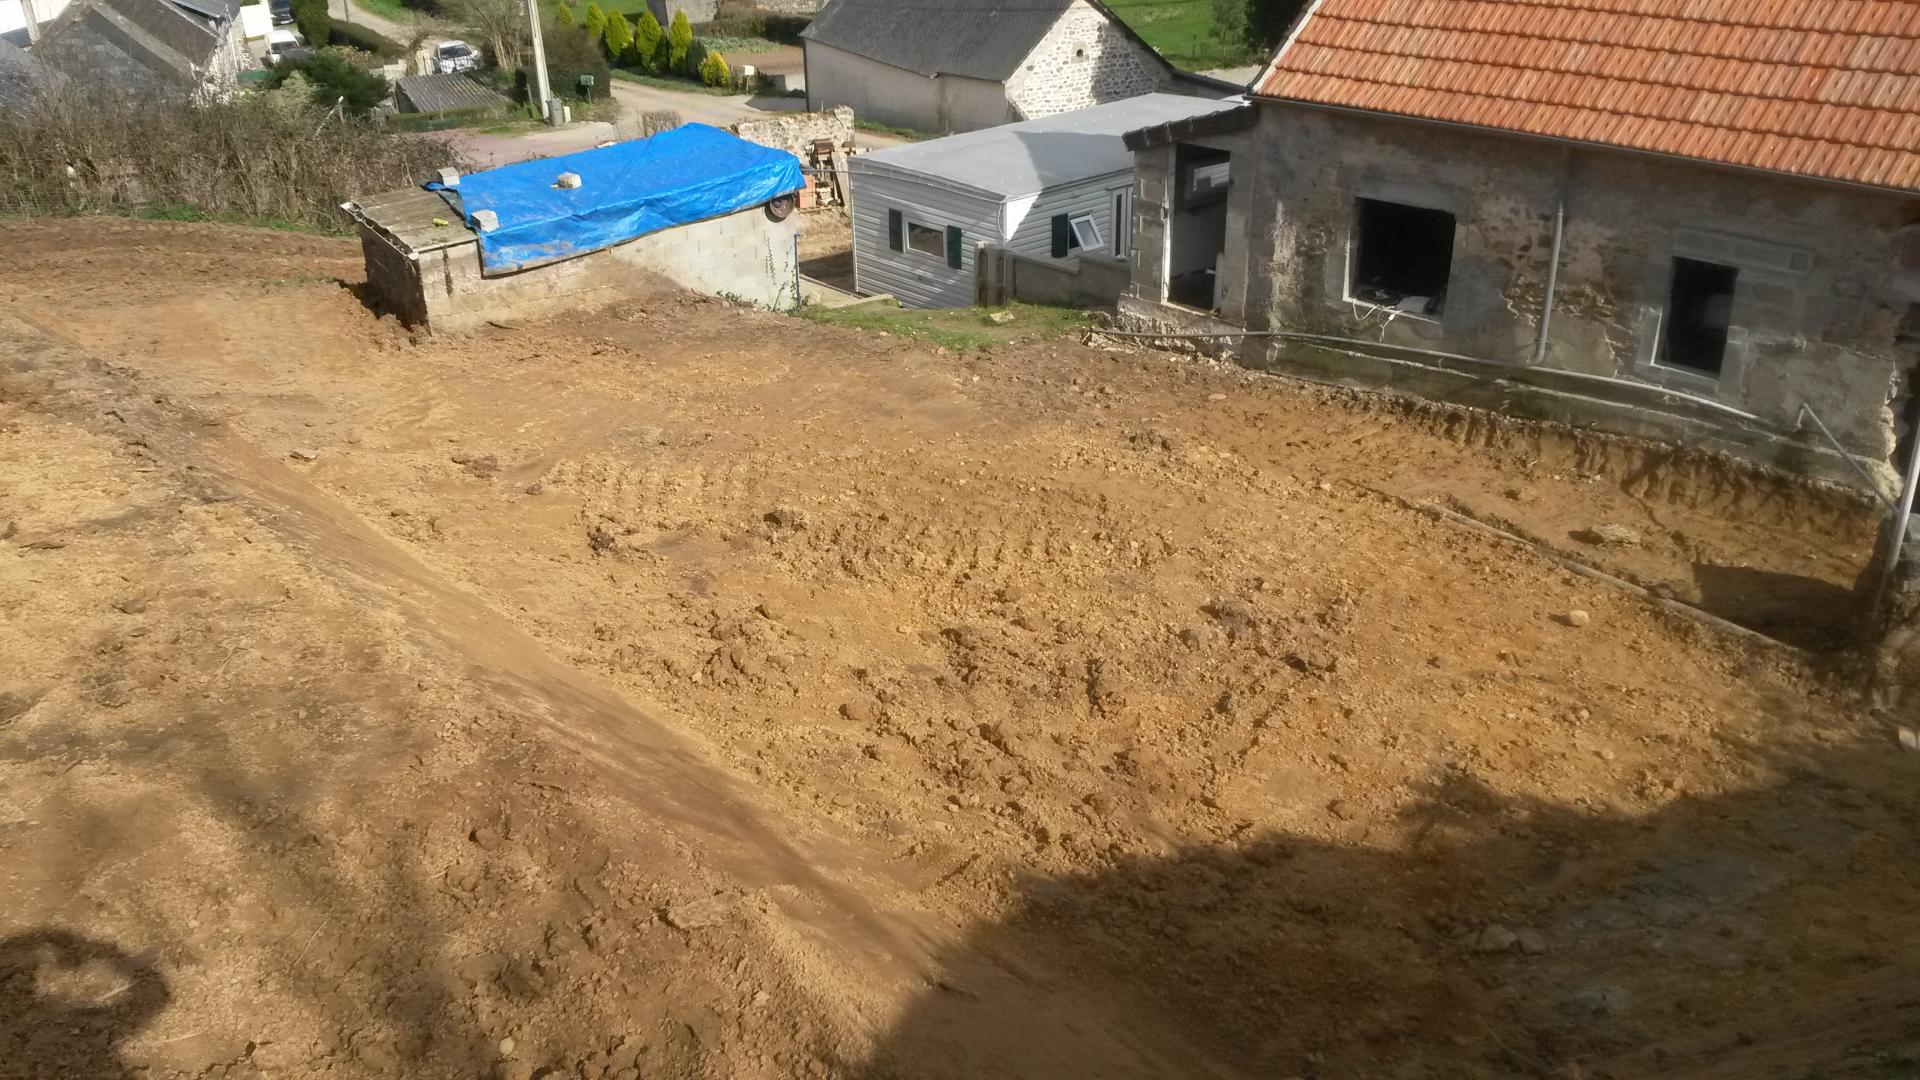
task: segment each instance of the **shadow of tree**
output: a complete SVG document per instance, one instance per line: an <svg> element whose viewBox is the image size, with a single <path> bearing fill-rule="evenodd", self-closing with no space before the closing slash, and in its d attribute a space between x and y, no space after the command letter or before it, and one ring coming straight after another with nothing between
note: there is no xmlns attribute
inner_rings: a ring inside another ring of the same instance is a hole
<svg viewBox="0 0 1920 1080"><path fill-rule="evenodd" d="M1885 1030L1881 1046L1823 1044L1784 1054L1739 1017L1774 1002L1804 1000L1883 965L1913 965L1911 952L1890 947L1920 932L1920 917L1898 898L1914 885L1916 846L1900 823L1918 808L1906 790L1874 784L1879 748L1862 744L1816 753L1745 748L1749 758L1781 778L1760 786L1708 795L1678 794L1646 813L1507 797L1459 774L1430 784L1414 807L1384 829L1355 824L1344 841L1272 835L1156 856L1122 855L1095 872L1020 882L1005 917L976 930L941 958L951 976L912 1007L868 1062L868 1077L1123 1075L1310 1077L1657 1076L1740 1057L1729 1076L1794 1076L1920 1048L1920 1025ZM1662 1049L1663 1041L1692 1033L1691 1048ZM1014 991L992 972L1017 974Z"/></svg>
<svg viewBox="0 0 1920 1080"><path fill-rule="evenodd" d="M119 1045L146 1026L171 1000L167 981L154 969L152 954L133 954L114 944L56 928L41 928L0 938L0 1078L24 1080L43 1077L70 1080L103 1080L134 1075L120 1056Z"/></svg>

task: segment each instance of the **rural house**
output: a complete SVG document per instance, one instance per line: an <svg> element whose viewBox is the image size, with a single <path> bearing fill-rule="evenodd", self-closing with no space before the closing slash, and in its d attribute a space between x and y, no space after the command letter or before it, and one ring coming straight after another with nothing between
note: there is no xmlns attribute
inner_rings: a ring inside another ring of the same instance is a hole
<svg viewBox="0 0 1920 1080"><path fill-rule="evenodd" d="M74 0L57 19L46 25L31 51L34 58L77 79L144 96L183 94L199 100L223 99L233 92L240 72L257 66L246 46L238 14L239 0Z"/></svg>
<svg viewBox="0 0 1920 1080"><path fill-rule="evenodd" d="M1223 96L1239 88L1177 71L1097 0L948 0L942 3L901 3L896 0L831 0L803 33L809 110L818 111L848 105L861 119L935 133L964 132L1020 120L1043 117L1157 91Z"/></svg>
<svg viewBox="0 0 1920 1080"><path fill-rule="evenodd" d="M1239 102L1165 94L1150 94L1081 110L858 155L850 160L855 285L863 294L890 293L911 308L961 307L975 303L978 247L989 244L1019 257L1056 262L1073 273L1108 282L1080 286L1089 302L1110 304L1125 286L1134 159L1123 137L1129 130L1231 111Z"/></svg>
<svg viewBox="0 0 1920 1080"><path fill-rule="evenodd" d="M1920 3L1695 1L1590 4L1561 0L1320 0L1280 47L1244 110L1136 130L1138 198L1132 287L1121 312L1139 328L1225 334L1244 328L1277 336L1223 337L1246 362L1724 449L1790 468L1860 482L1862 469L1883 483L1910 405L1920 325Z"/></svg>

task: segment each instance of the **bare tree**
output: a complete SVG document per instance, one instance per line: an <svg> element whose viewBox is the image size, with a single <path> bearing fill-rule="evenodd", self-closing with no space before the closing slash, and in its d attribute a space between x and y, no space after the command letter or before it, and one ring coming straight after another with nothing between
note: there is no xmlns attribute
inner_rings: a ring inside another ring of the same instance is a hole
<svg viewBox="0 0 1920 1080"><path fill-rule="evenodd" d="M482 38L497 64L502 68L517 69L522 66L529 33L525 7L521 0L451 0L446 6L449 19L456 24L471 28L477 36Z"/></svg>

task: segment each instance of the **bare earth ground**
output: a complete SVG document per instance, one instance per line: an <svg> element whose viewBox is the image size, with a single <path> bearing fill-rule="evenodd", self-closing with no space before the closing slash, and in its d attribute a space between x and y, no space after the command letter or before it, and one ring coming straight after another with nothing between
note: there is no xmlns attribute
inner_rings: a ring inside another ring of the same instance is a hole
<svg viewBox="0 0 1920 1080"><path fill-rule="evenodd" d="M1835 642L1871 528L1858 502L1747 476L1707 459L1256 376L1195 360L1056 343L959 354L660 292L608 311L447 340L419 338L360 306L355 245L239 229L96 220L5 225L0 282L0 1032L0 1075L573 1076L1911 1076L1920 1052L1920 866L1913 764L1854 702L1855 664L1705 627L1416 507L1443 504L1794 641ZM1597 546L1574 535L1626 525L1641 543Z"/></svg>

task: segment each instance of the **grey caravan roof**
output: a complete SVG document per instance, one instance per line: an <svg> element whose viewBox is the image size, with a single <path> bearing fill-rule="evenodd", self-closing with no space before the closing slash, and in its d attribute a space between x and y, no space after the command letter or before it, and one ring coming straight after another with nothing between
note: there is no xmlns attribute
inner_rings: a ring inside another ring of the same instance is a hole
<svg viewBox="0 0 1920 1080"><path fill-rule="evenodd" d="M1214 99L1162 93L1145 95L1049 117L979 130L860 155L854 159L854 166L879 166L888 172L919 175L1002 198L1013 197L1132 169L1134 159L1123 138L1130 131L1228 111L1245 103L1242 98Z"/></svg>

